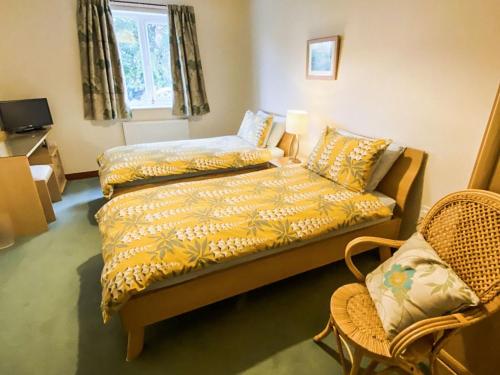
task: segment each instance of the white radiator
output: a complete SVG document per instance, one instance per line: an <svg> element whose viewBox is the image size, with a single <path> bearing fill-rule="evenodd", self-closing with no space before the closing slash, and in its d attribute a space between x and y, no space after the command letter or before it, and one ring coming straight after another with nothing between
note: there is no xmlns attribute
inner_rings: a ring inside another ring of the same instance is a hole
<svg viewBox="0 0 500 375"><path fill-rule="evenodd" d="M188 120L181 119L181 120L148 121L138 122L122 122L125 141L126 145L137 144L189 139L190 138Z"/></svg>

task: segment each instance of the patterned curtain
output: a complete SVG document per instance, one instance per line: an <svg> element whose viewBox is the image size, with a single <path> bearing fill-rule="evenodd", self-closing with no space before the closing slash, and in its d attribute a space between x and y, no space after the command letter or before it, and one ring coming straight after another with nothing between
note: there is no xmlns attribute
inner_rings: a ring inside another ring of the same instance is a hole
<svg viewBox="0 0 500 375"><path fill-rule="evenodd" d="M125 89L117 42L114 32L111 12L108 0L78 0L77 20L81 62L81 67L84 101L84 111L85 119L94 120L126 119L130 117L130 111L127 106L125 98Z"/></svg>
<svg viewBox="0 0 500 375"><path fill-rule="evenodd" d="M173 114L179 116L199 116L210 112L209 106L206 94L203 74L197 38L194 8L189 6L168 5L170 36L170 46L171 64L173 87Z"/></svg>

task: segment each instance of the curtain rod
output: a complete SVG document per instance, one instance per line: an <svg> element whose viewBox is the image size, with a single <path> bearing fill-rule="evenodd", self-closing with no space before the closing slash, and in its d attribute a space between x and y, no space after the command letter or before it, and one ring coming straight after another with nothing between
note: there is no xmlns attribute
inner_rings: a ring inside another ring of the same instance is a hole
<svg viewBox="0 0 500 375"><path fill-rule="evenodd" d="M141 2L131 1L127 1L111 0L110 3L113 4L127 6L139 6L150 7L161 8L165 8L168 6L165 4L158 4Z"/></svg>

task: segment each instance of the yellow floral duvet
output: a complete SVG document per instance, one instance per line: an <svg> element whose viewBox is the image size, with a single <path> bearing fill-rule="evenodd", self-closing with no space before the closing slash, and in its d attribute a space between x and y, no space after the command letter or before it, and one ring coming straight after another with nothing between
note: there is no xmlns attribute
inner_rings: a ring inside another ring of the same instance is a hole
<svg viewBox="0 0 500 375"><path fill-rule="evenodd" d="M116 311L134 294L145 289L155 282L268 249L285 246L297 241L310 239L328 232L367 221L391 216L391 211L375 195L352 192L300 166L290 166L230 177L183 183L143 190L119 196L103 206L96 216L103 239L103 257L105 263L101 278L103 292L101 305L104 321L108 320L112 312Z"/></svg>
<svg viewBox="0 0 500 375"><path fill-rule="evenodd" d="M99 173L102 191L106 198L111 198L114 185L154 177L161 177L206 171L239 168L266 163L272 157L270 151L262 148L257 148L238 136L225 136L209 138L121 146L110 149L98 157Z"/></svg>

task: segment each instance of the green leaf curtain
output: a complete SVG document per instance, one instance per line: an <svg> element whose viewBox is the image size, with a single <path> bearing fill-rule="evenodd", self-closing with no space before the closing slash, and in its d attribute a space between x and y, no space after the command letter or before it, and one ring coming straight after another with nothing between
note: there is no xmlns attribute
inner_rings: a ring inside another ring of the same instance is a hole
<svg viewBox="0 0 500 375"><path fill-rule="evenodd" d="M179 116L199 116L210 112L210 108L207 99L197 37L194 8L191 6L168 5L170 36L170 48L171 64L173 87L173 114Z"/></svg>
<svg viewBox="0 0 500 375"><path fill-rule="evenodd" d="M77 18L84 102L84 119L93 120L130 119L130 111L126 104L124 83L116 38L114 33L112 15L108 0L78 0Z"/></svg>

